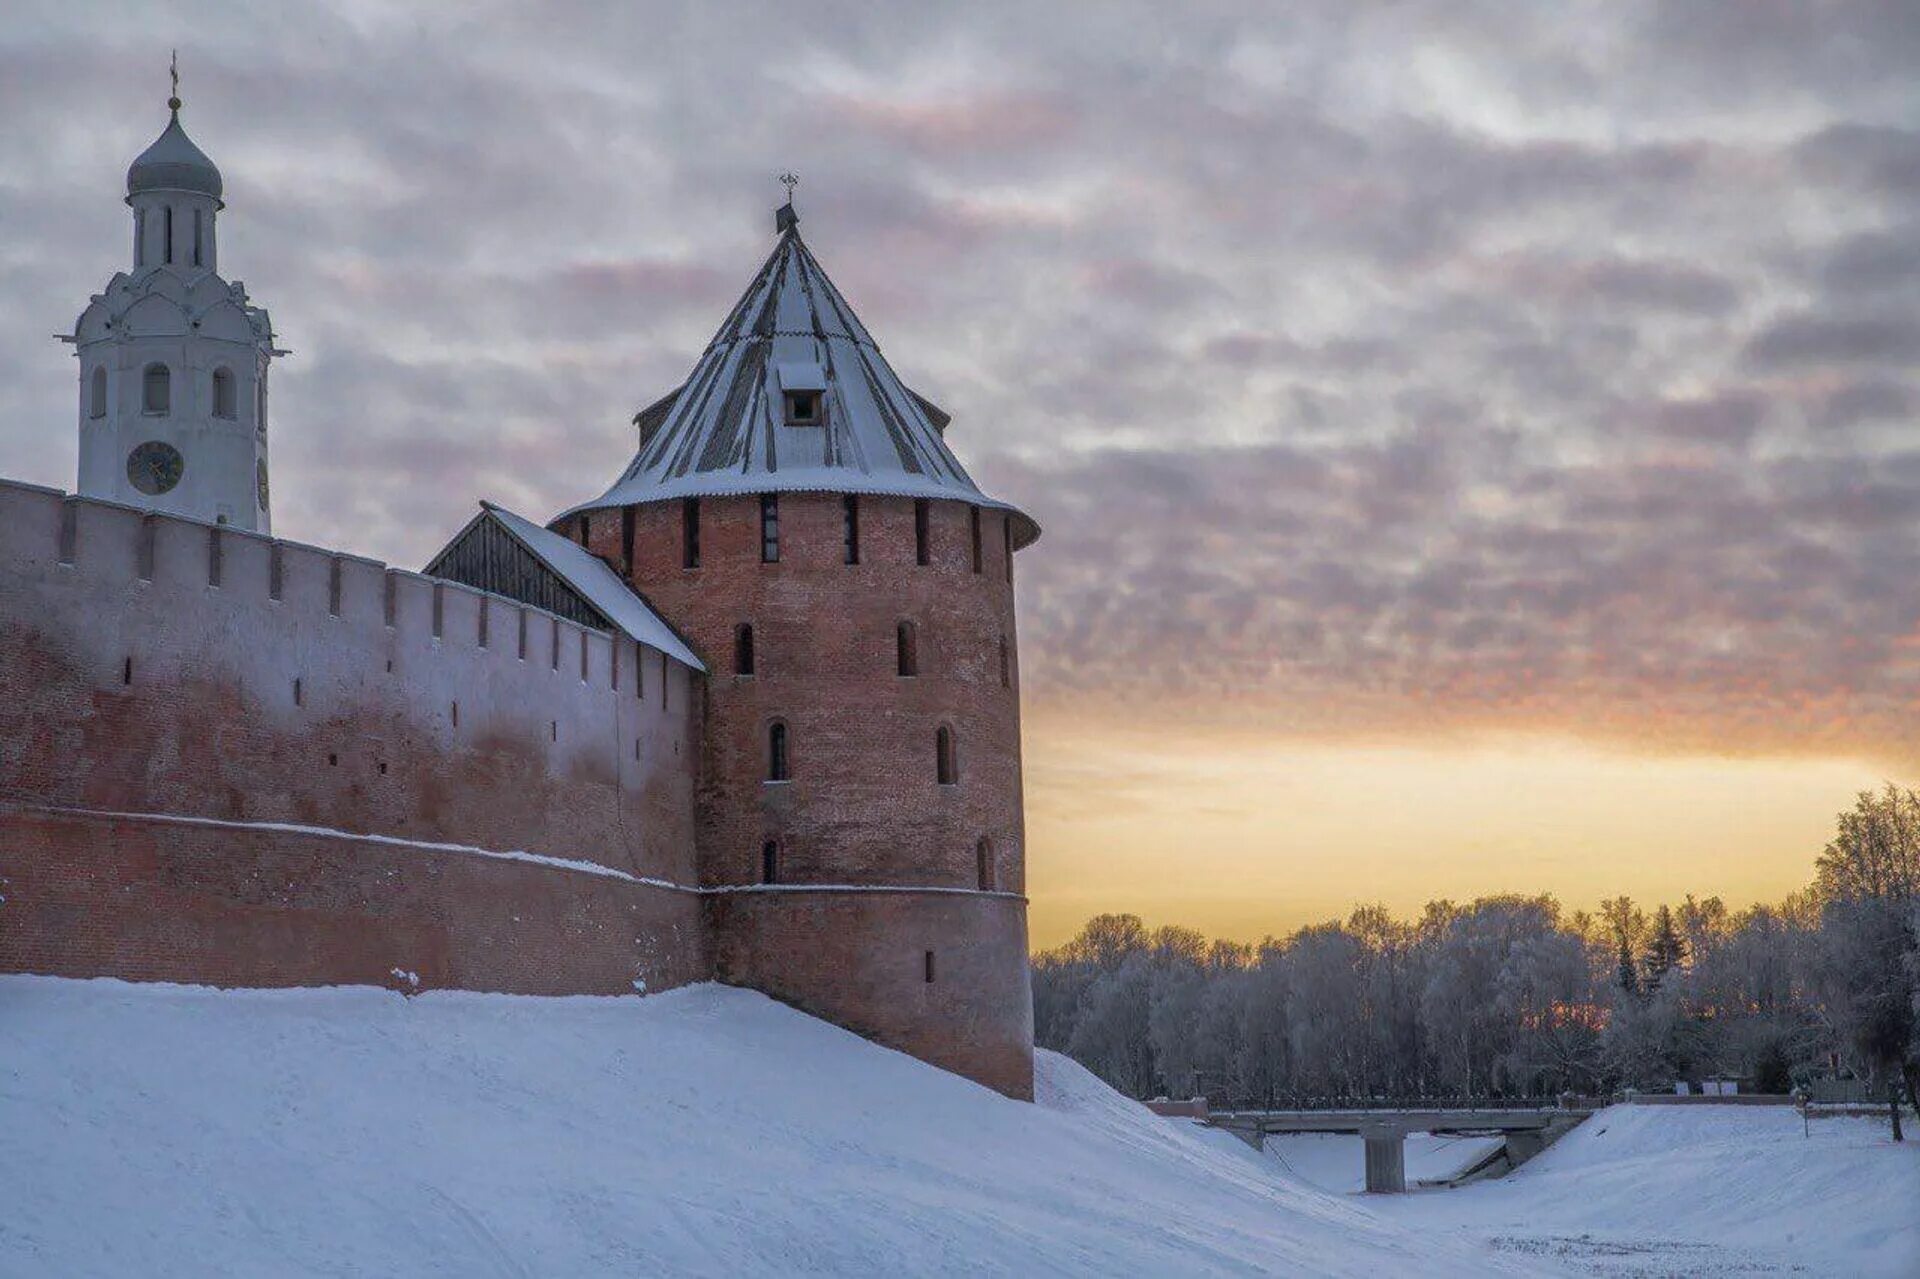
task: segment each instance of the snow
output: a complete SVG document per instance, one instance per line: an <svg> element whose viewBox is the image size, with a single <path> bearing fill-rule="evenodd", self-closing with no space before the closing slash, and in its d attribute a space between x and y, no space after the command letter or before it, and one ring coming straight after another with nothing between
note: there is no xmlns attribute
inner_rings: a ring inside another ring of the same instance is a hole
<svg viewBox="0 0 1920 1279"><path fill-rule="evenodd" d="M482 506L536 557L567 582L629 637L669 656L695 670L705 671L704 665L664 620L606 563L573 541L534 523L495 503L482 501Z"/></svg>
<svg viewBox="0 0 1920 1279"><path fill-rule="evenodd" d="M1061 1274L1530 1274L1528 1266L1475 1245L1418 1239L1353 1203L1272 1178L1255 1163L1169 1126L1062 1058L1041 1054L1038 1106L1015 1102L746 991L705 985L648 997L554 999L432 991L410 997L370 988L250 991L6 976L0 995L0 1275Z"/></svg>
<svg viewBox="0 0 1920 1279"><path fill-rule="evenodd" d="M1325 1194L1227 1134L1153 1116L1060 1056L1039 1054L1036 1105L1020 1104L745 991L705 985L642 998L544 998L352 988L246 991L14 976L0 985L0 1276L139 1275L924 1274L1572 1274L1916 1273L1920 1149L1892 1147L1868 1120L1820 1120L1808 1142L1791 1111L1724 1106L1609 1109L1506 1180L1394 1197Z"/></svg>
<svg viewBox="0 0 1920 1279"><path fill-rule="evenodd" d="M1809 1137L1792 1107L1695 1104L1615 1106L1597 1113L1539 1156L1503 1178L1367 1201L1386 1219L1539 1259L1553 1258L1590 1273L1645 1275L1744 1275L1786 1273L1920 1276L1920 1143L1892 1144L1885 1123L1862 1119L1815 1119Z"/></svg>

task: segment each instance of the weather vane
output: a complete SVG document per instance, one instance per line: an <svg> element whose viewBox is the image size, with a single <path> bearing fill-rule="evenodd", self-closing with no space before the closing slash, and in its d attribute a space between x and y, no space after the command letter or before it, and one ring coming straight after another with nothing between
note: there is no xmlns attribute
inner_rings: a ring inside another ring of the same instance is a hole
<svg viewBox="0 0 1920 1279"><path fill-rule="evenodd" d="M170 76L172 84L172 91L169 101L170 109L177 111L182 104L178 94L179 78L177 60L177 48L172 53L170 64Z"/></svg>
<svg viewBox="0 0 1920 1279"><path fill-rule="evenodd" d="M790 205L793 199L794 190L800 181L797 175L789 171L780 175L779 180L787 189L787 200Z"/></svg>

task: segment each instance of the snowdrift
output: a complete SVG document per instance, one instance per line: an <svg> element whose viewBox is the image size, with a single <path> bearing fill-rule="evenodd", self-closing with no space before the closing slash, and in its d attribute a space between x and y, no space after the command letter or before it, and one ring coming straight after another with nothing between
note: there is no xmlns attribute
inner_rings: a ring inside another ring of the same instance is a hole
<svg viewBox="0 0 1920 1279"><path fill-rule="evenodd" d="M1801 1273L1900 1276L1920 1276L1920 1143L1892 1144L1885 1124L1865 1119L1815 1119L1808 1137L1797 1112L1789 1107L1722 1105L1626 1106L1599 1111L1536 1159L1500 1180L1370 1202L1388 1219L1436 1231L1450 1230L1512 1253L1554 1259L1596 1273L1707 1275Z"/></svg>
<svg viewBox="0 0 1920 1279"><path fill-rule="evenodd" d="M1146 1113L1068 1061L1042 1053L1036 1106L1017 1103L745 991L702 985L648 998L534 998L435 991L412 999L369 988L248 991L0 977L0 1276L137 1275L1007 1274L1490 1274L1516 1266L1484 1245L1415 1236L1360 1205L1305 1188Z"/></svg>

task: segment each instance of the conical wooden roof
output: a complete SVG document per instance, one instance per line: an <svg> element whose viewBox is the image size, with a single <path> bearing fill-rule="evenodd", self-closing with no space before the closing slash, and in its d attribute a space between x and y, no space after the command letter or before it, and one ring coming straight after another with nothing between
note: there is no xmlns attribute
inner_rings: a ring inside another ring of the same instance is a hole
<svg viewBox="0 0 1920 1279"><path fill-rule="evenodd" d="M1026 514L981 492L942 438L948 416L902 384L852 309L804 243L791 210L782 210L780 240L701 356L685 384L638 414L643 443L633 461L605 494L564 513L690 497L789 491L816 491L954 499L1013 514L1017 546L1036 539L1039 528ZM784 396L789 391L821 391L820 423L790 426Z"/></svg>

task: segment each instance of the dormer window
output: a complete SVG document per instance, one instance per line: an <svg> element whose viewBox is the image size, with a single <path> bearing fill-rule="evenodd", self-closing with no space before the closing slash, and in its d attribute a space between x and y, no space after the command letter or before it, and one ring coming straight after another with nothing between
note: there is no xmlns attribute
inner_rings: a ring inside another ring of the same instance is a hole
<svg viewBox="0 0 1920 1279"><path fill-rule="evenodd" d="M811 426L821 424L821 393L817 391L789 391L784 393L785 407L785 424L791 426Z"/></svg>
<svg viewBox="0 0 1920 1279"><path fill-rule="evenodd" d="M791 426L817 426L823 424L825 409L824 397L825 385L824 369L817 363L783 363L775 366L782 396L784 424Z"/></svg>

